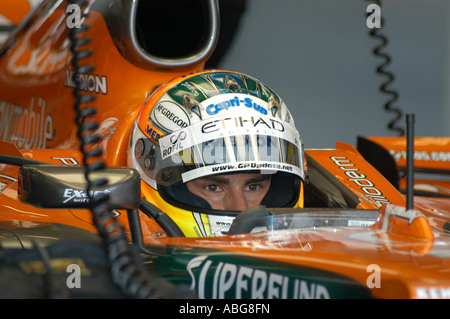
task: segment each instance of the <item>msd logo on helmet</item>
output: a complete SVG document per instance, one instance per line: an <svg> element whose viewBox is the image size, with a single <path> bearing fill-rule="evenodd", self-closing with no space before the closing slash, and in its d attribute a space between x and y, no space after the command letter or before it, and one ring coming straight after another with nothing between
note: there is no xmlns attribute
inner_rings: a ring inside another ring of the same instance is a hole
<svg viewBox="0 0 450 319"><path fill-rule="evenodd" d="M224 95L220 95L207 100L208 104L206 107L206 112L210 115L214 115L218 114L223 111L230 110L237 108L247 108L252 109L264 115L268 115L267 107L267 103L260 99L252 98L245 94L232 94L230 98L225 99L223 98L229 94Z"/></svg>

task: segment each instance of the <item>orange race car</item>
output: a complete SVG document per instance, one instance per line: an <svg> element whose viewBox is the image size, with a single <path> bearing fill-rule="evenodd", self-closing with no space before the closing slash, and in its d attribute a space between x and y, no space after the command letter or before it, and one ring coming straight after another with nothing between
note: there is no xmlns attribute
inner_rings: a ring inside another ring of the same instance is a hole
<svg viewBox="0 0 450 319"><path fill-rule="evenodd" d="M252 78L232 72L203 70L216 45L219 26L219 6L214 0L191 3L186 1L65 1L43 0L18 25L0 48L0 241L3 249L0 284L2 297L47 297L47 292L73 297L151 297L236 299L363 298L450 298L450 183L444 176L450 172L450 141L446 138L414 138L415 173L425 174L416 180L413 207L408 207L411 166L406 165L407 150L406 137L358 137L358 147L338 142L335 149L308 149L303 152L300 138L286 126L285 154L287 160L280 164L267 159L258 168L292 171L301 178L302 200L291 207L256 206L226 220L224 229L201 214L183 211L163 201L145 179L146 170L156 164L142 155L149 147L136 136L141 133L158 146L163 160L192 148L187 140L185 123L194 120L201 105L209 115L240 114L237 106L246 106L259 116L251 128L244 127L248 119L233 122L234 131L248 129L253 135L257 123L263 123L271 133L290 122L288 110L283 115L283 122L269 119L266 107L275 105L265 94L272 91ZM205 84L194 79L215 75L224 79L223 91L243 81L249 93L253 84L259 98L234 89L231 97L205 106L197 93L207 92ZM150 110L148 105L166 94L189 105L191 113L167 111L162 104ZM225 119L221 123L200 121L202 133L233 135ZM81 289L67 279L69 266L81 270ZM58 289L49 290L55 283L42 284L41 275L53 273L60 284ZM157 177L167 182L178 172L160 169ZM278 185L283 192L289 192L293 184ZM168 19L162 12L170 11L178 19ZM159 126L146 126L147 119L158 122ZM225 171L231 167L222 165L211 168ZM232 169L249 169L241 163ZM194 227L184 226L195 219ZM109 278L108 261L112 266Z"/></svg>

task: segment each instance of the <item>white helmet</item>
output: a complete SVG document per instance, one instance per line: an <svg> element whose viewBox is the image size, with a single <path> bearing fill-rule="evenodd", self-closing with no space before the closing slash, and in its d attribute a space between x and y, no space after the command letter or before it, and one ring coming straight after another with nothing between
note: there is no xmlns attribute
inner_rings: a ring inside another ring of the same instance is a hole
<svg viewBox="0 0 450 319"><path fill-rule="evenodd" d="M187 182L202 177L220 174L252 172L271 175L271 185L261 204L271 207L295 207L302 206L302 183L305 179L305 164L302 142L291 115L283 101L273 91L256 79L240 73L228 71L213 71L209 70L179 77L165 84L156 90L141 111L135 123L131 139L129 155L129 165L139 171L144 182L143 196L171 216L187 236L211 236L224 235L232 221L239 212L213 210L206 200L190 192L186 186Z"/></svg>

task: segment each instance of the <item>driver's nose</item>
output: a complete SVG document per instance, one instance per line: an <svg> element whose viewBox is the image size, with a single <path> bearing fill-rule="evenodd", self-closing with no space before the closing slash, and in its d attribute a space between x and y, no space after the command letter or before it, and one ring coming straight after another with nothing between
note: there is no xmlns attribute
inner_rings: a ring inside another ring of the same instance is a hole
<svg viewBox="0 0 450 319"><path fill-rule="evenodd" d="M233 211L242 211L250 207L249 206L247 199L246 199L244 191L243 191L239 189L233 189L233 191L229 193L225 201L226 210Z"/></svg>

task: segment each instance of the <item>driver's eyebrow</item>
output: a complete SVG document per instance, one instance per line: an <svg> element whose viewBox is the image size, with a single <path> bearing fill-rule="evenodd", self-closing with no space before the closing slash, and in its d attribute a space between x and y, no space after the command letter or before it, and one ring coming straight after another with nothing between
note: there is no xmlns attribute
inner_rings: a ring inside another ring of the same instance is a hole
<svg viewBox="0 0 450 319"><path fill-rule="evenodd" d="M245 184L250 184L262 182L268 180L270 180L271 176L268 174L261 174L260 176L247 180Z"/></svg>
<svg viewBox="0 0 450 319"><path fill-rule="evenodd" d="M210 176L208 177L200 178L199 180L207 181L212 182L227 184L229 183L229 179L218 176Z"/></svg>

